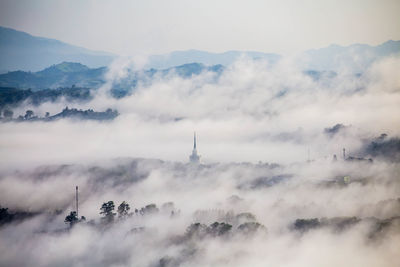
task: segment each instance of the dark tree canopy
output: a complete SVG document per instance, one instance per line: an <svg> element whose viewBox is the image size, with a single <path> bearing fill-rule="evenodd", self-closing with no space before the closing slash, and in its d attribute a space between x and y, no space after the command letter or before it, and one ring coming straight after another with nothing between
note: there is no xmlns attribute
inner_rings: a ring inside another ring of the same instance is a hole
<svg viewBox="0 0 400 267"><path fill-rule="evenodd" d="M213 236L221 236L228 233L231 230L232 226L232 225L222 222L223 223L215 222L214 223L210 225L207 229L207 233L212 235Z"/></svg>
<svg viewBox="0 0 400 267"><path fill-rule="evenodd" d="M25 115L24 118L26 119L30 119L32 116L33 118L34 112L31 110L27 110Z"/></svg>
<svg viewBox="0 0 400 267"><path fill-rule="evenodd" d="M118 206L118 216L121 218L126 218L124 217L128 216L130 208L129 204L124 201Z"/></svg>
<svg viewBox="0 0 400 267"><path fill-rule="evenodd" d="M207 227L205 224L197 223L192 223L186 230L186 234L185 232L186 237L191 238L203 238L207 233Z"/></svg>
<svg viewBox="0 0 400 267"><path fill-rule="evenodd" d="M100 207L101 212L99 213L103 215L102 221L103 219L103 222L110 223L114 221L114 219L115 213L113 212L115 207L114 203L113 201L109 201L107 202L102 204L101 209Z"/></svg>
<svg viewBox="0 0 400 267"><path fill-rule="evenodd" d="M67 215L64 221L65 223L70 225L70 227L71 227L78 222L78 219L76 211L71 211L69 215Z"/></svg>
<svg viewBox="0 0 400 267"><path fill-rule="evenodd" d="M146 205L146 206L141 208L139 212L140 212L141 215L145 215L158 213L159 211L159 210L156 205L157 204L148 204L150 205Z"/></svg>
<svg viewBox="0 0 400 267"><path fill-rule="evenodd" d="M186 238L203 238L207 236L211 236L214 237L228 235L232 228L232 225L223 222L219 223L220 222L215 222L207 227L205 224L198 223L194 223L189 226L186 230L185 234Z"/></svg>
<svg viewBox="0 0 400 267"><path fill-rule="evenodd" d="M257 222L247 222L238 226L238 230L243 233L247 235L255 234L255 233L259 231L264 231L266 234L267 230L266 227L261 224Z"/></svg>

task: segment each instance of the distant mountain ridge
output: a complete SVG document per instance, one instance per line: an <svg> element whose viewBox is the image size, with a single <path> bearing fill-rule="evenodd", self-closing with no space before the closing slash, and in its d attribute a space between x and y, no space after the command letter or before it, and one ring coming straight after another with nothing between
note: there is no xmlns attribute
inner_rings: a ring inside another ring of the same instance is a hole
<svg viewBox="0 0 400 267"><path fill-rule="evenodd" d="M45 67L65 61L79 62L92 67L99 67L109 65L116 56L110 53L91 50L75 46L53 39L33 36L27 33L4 27L0 27L0 71L13 71L17 70L30 71L37 71L45 68Z"/></svg>
<svg viewBox="0 0 400 267"><path fill-rule="evenodd" d="M53 65L43 70L36 72L31 72L17 71L0 74L0 87L12 87L24 89L30 88L34 90L53 88L77 86L81 87L96 88L105 83L104 75L107 71L106 67L95 68L93 69L79 63L63 62L57 65Z"/></svg>
<svg viewBox="0 0 400 267"><path fill-rule="evenodd" d="M334 44L324 48L308 50L303 53L303 57L299 65L304 68L321 71L332 71L349 70L352 72L362 72L377 60L390 56L400 56L400 41L389 40L388 41L376 46L372 46L365 44L354 44L347 46L342 46Z"/></svg>
<svg viewBox="0 0 400 267"><path fill-rule="evenodd" d="M37 72L31 72L17 71L0 74L0 87L9 87L23 89L41 90L46 89L53 89L67 87L79 87L96 89L106 82L105 75L108 71L108 67L90 68L80 63L68 62L64 62L54 65ZM191 63L161 70L152 69L141 71L135 71L129 70L127 76L118 83L113 85L113 88L120 91L127 91L137 85L138 81L145 82L150 82L155 75L165 76L170 73L174 73L183 78L187 78L193 75L198 75L204 71L210 71L218 74L222 72L224 68L222 65L206 66L199 63Z"/></svg>
<svg viewBox="0 0 400 267"><path fill-rule="evenodd" d="M65 73L80 72L89 70L90 68L80 63L72 62L62 62L62 63L55 65L53 65L43 70L38 72L38 73L42 74L51 73Z"/></svg>
<svg viewBox="0 0 400 267"><path fill-rule="evenodd" d="M33 36L27 33L3 27L0 27L0 73L10 71L20 70L36 72L59 62L78 62L91 68L98 68L109 65L117 56L110 53L95 51L67 44L57 40ZM336 71L347 70L354 73L362 72L375 61L388 56L400 55L400 41L391 40L376 46L361 44L355 44L348 46L332 45L318 49L314 49L303 52L297 61L298 66L303 70L330 71ZM183 51L175 51L167 54L149 56L145 69L166 69L192 63L198 63L208 66L219 65L228 66L243 57L255 60L262 59L273 65L283 57L279 54L250 51L229 51L221 53L215 53L198 50L187 50Z"/></svg>
<svg viewBox="0 0 400 267"><path fill-rule="evenodd" d="M175 51L168 54L160 55L154 55L149 57L149 62L146 67L151 68L160 69L169 68L181 65L195 62L200 63L206 65L218 65L218 64L226 66L230 65L242 57L256 60L257 59L261 59L266 60L272 64L276 63L281 57L281 55L271 53L267 53L251 51L229 51L221 53L214 53L205 51L197 50L187 50L183 51Z"/></svg>

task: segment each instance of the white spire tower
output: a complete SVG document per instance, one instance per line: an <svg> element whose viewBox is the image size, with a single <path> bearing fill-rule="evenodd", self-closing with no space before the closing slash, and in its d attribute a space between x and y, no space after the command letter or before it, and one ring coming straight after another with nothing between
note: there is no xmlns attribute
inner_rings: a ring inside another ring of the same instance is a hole
<svg viewBox="0 0 400 267"><path fill-rule="evenodd" d="M200 159L200 157L197 153L196 137L196 133L194 131L194 145L192 153L189 158L191 163L199 163Z"/></svg>

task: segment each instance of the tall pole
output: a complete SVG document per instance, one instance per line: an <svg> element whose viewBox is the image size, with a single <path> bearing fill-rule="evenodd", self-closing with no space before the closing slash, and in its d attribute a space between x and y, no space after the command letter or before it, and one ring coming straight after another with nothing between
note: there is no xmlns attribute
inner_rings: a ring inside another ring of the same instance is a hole
<svg viewBox="0 0 400 267"><path fill-rule="evenodd" d="M345 152L345 148L343 148L343 159L345 160L346 159Z"/></svg>
<svg viewBox="0 0 400 267"><path fill-rule="evenodd" d="M78 186L76 186L76 213L78 218L79 218L78 213Z"/></svg>

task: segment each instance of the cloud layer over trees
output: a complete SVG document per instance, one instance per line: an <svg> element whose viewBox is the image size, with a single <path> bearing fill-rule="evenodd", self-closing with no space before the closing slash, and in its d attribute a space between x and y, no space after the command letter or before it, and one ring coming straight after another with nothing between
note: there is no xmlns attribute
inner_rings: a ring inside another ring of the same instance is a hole
<svg viewBox="0 0 400 267"><path fill-rule="evenodd" d="M52 122L11 122L0 124L0 143L2 158L0 165L0 204L11 212L29 212L33 216L0 225L0 265L15 266L41 265L58 266L287 266L396 266L400 241L400 190L398 150L392 148L399 145L398 116L400 112L400 58L388 58L376 63L363 74L321 72L314 76L300 70L287 58L272 66L262 61L244 59L227 68L222 74L207 72L185 79L172 73L138 85L131 95L116 100L108 94L114 83L126 78L131 63L115 64L107 77L108 81L89 102L71 103L64 100L33 106L27 103L13 110L18 116L30 108L43 117L46 111L54 114L68 105L72 108L101 110L116 109L121 114L112 121L61 120ZM99 215L101 204L113 200L117 207L123 200L130 204L132 215L105 226ZM80 187L80 214L88 220L69 228L63 220L74 207L75 185ZM198 133L198 149L202 157L202 165L187 164L192 145L193 131ZM341 158L343 147L349 160Z"/></svg>

